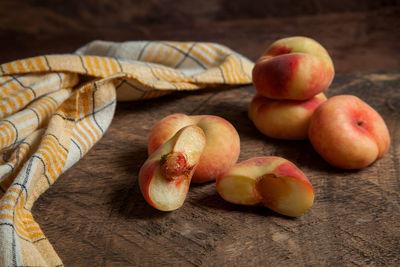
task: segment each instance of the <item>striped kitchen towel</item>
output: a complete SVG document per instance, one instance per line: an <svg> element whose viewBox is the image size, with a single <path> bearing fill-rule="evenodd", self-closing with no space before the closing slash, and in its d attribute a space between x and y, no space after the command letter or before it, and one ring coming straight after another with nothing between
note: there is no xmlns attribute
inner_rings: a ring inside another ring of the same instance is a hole
<svg viewBox="0 0 400 267"><path fill-rule="evenodd" d="M55 182L60 175L85 155L102 136L109 126L113 116L117 100L126 101L157 97L178 90L194 90L207 87L217 87L221 85L234 85L251 83L252 62L241 55L224 46L212 43L190 42L144 41L118 43L101 41L94 41L77 50L75 54L40 56L11 62L0 65L0 266L63 266L62 262L32 216L31 209L37 198Z"/></svg>

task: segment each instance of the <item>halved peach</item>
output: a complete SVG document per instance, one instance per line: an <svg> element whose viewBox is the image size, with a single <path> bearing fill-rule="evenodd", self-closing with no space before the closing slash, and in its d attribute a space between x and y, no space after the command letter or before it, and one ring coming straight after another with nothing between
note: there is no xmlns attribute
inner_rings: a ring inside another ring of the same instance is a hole
<svg viewBox="0 0 400 267"><path fill-rule="evenodd" d="M302 214L312 206L314 198L314 189L305 174L292 163L284 158L272 156L266 157L257 157L242 162L238 164L217 179L217 189L222 198L229 202L244 205L251 205L262 204L278 213L288 216L298 216Z"/></svg>
<svg viewBox="0 0 400 267"><path fill-rule="evenodd" d="M177 209L182 206L186 197L193 174L197 166L206 143L205 135L202 129L196 126L192 125L183 128L176 133L170 140L165 143L149 156L141 168L139 174L139 183L141 191L144 197L149 204L158 209L164 211L169 211Z"/></svg>

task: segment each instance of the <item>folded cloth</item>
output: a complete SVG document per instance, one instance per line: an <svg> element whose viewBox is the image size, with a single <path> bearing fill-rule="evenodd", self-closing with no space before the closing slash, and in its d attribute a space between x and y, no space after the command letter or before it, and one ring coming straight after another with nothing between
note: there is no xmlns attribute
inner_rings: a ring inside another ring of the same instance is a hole
<svg viewBox="0 0 400 267"><path fill-rule="evenodd" d="M60 175L85 155L102 136L109 126L113 116L117 100L126 101L157 97L178 90L194 90L207 87L217 88L222 85L234 85L250 83L253 64L250 60L224 46L215 43L152 41L141 41L117 43L102 41L94 41L77 50L75 54L57 55L48 55L19 60L0 65L0 239L0 266L63 266L62 262L34 219L31 210L36 199L55 182Z"/></svg>

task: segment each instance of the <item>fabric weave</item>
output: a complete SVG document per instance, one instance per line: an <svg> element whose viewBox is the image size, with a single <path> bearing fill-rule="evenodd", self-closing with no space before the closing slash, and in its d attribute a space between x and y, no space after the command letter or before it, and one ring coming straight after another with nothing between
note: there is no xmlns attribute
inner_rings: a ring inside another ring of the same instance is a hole
<svg viewBox="0 0 400 267"><path fill-rule="evenodd" d="M53 248L32 216L31 209L37 198L53 184L59 176L85 155L102 136L111 123L117 101L130 101L158 97L177 90L194 90L225 85L251 84L251 71L254 65L250 60L224 46L215 43L152 41L141 41L117 43L102 41L94 41L77 50L75 54L55 55L48 55L18 60L0 65L0 266L63 266L62 262Z"/></svg>

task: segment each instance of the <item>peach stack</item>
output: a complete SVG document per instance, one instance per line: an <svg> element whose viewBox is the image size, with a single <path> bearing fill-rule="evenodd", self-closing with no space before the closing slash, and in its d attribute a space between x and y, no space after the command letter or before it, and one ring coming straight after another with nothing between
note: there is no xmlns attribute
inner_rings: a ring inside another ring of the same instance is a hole
<svg viewBox="0 0 400 267"><path fill-rule="evenodd" d="M330 164L337 167L347 169L356 169L366 167L378 159L382 158L388 150L390 143L389 132L383 119L372 107L357 97L350 95L335 96L327 100L323 92L330 84L334 76L334 69L332 61L327 52L318 42L306 37L291 37L279 40L273 43L259 59L253 69L253 83L258 92L254 97L250 105L248 115L258 130L267 136L275 138L294 140L309 138L315 150Z"/></svg>
<svg viewBox="0 0 400 267"><path fill-rule="evenodd" d="M322 92L330 86L334 76L334 69L332 61L328 53L323 46L314 40L306 37L291 37L278 40L272 44L257 61L253 70L253 83L258 92L254 97L250 105L248 114L257 129L265 135L273 138L295 140L306 139L308 136L308 128L312 114L317 107L327 99Z"/></svg>

